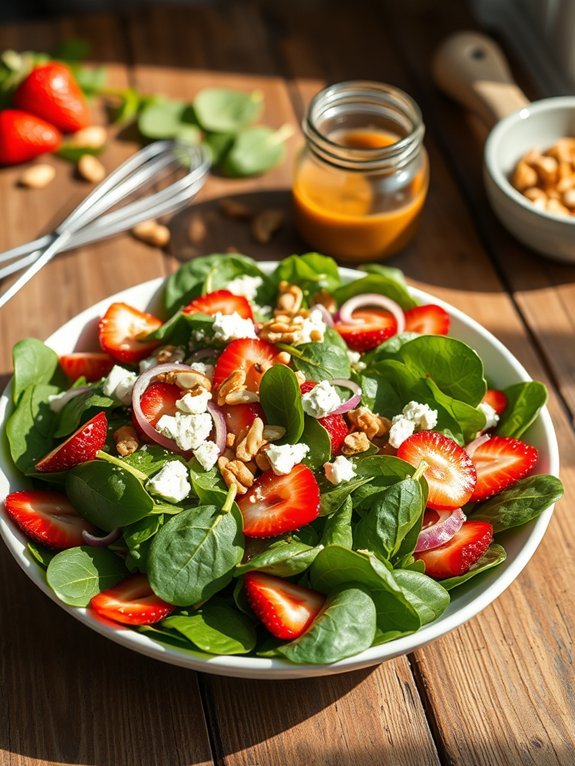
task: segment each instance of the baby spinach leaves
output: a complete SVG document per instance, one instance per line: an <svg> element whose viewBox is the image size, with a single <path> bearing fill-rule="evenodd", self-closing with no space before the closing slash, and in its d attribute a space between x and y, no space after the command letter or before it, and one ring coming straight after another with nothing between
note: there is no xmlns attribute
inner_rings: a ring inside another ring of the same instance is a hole
<svg viewBox="0 0 575 766"><path fill-rule="evenodd" d="M36 475L34 465L51 450L54 442L52 435L56 416L49 406L48 401L49 396L59 392L56 387L43 383L29 385L21 395L17 405L7 421L6 432L12 459L17 467L23 474Z"/></svg>
<svg viewBox="0 0 575 766"><path fill-rule="evenodd" d="M194 101L194 111L200 125L207 131L223 133L235 133L244 128L260 116L263 105L263 95L261 91L254 91L250 93L224 88L217 88L205 88L199 91Z"/></svg>
<svg viewBox="0 0 575 766"><path fill-rule="evenodd" d="M495 533L524 524L540 515L543 511L562 497L564 489L561 481L555 476L541 474L527 477L520 480L508 489L504 490L492 498L475 506L471 517L475 520L487 521L492 524Z"/></svg>
<svg viewBox="0 0 575 766"><path fill-rule="evenodd" d="M473 577L502 563L506 560L506 553L503 547L497 543L493 543L479 560L472 564L469 570L462 575L446 579L441 581L441 585L448 591L463 584Z"/></svg>
<svg viewBox="0 0 575 766"><path fill-rule="evenodd" d="M71 606L86 607L92 598L100 592L113 586L129 574L122 560L108 549L83 546L64 550L54 556L48 564L47 573L47 581L60 600Z"/></svg>
<svg viewBox="0 0 575 766"><path fill-rule="evenodd" d="M285 138L292 133L290 126L276 130L266 126L254 126L241 131L237 135L229 151L225 154L221 163L221 169L223 173L231 177L242 177L260 175L281 162L285 154Z"/></svg>
<svg viewBox="0 0 575 766"><path fill-rule="evenodd" d="M313 547L297 540L279 540L271 543L267 549L253 556L246 563L240 564L235 568L234 576L239 576L251 571L258 570L281 577L290 577L301 573L307 570L323 546Z"/></svg>
<svg viewBox="0 0 575 766"><path fill-rule="evenodd" d="M260 383L260 401L266 415L266 419L269 424L282 426L286 431L285 435L277 442L293 444L298 442L304 429L304 416L299 383L293 371L285 365L274 365L265 372Z"/></svg>
<svg viewBox="0 0 575 766"><path fill-rule="evenodd" d="M372 273L362 278L350 282L340 287L333 293L338 305L357 295L365 293L377 293L388 297L395 301L405 310L415 307L418 303L412 297L403 281L398 280L395 273Z"/></svg>
<svg viewBox="0 0 575 766"><path fill-rule="evenodd" d="M305 414L304 419L304 426L300 441L308 446L310 449L306 457L303 462L314 471L319 469L330 459L331 453L331 440L329 434L322 424L315 418Z"/></svg>
<svg viewBox="0 0 575 766"><path fill-rule="evenodd" d="M504 389L508 402L497 427L497 435L520 438L534 421L547 400L547 389L541 382L529 381L516 384Z"/></svg>
<svg viewBox="0 0 575 766"><path fill-rule="evenodd" d="M280 344L282 348L288 351L291 355L295 368L303 373L307 380L320 381L340 378L349 379L351 372L350 362L346 350L325 340L320 342L305 343L296 347L284 344Z"/></svg>
<svg viewBox="0 0 575 766"><path fill-rule="evenodd" d="M272 275L276 283L286 280L289 284L300 286L308 303L318 290L324 289L333 292L341 283L338 267L334 260L318 253L311 252L300 255L293 255L281 261Z"/></svg>
<svg viewBox="0 0 575 766"><path fill-rule="evenodd" d="M161 627L176 631L201 650L213 654L220 654L231 655L244 654L254 649L256 642L256 632L253 622L247 616L220 599L213 599L196 611L189 611L168 617L161 623Z"/></svg>
<svg viewBox="0 0 575 766"><path fill-rule="evenodd" d="M40 341L34 338L27 338L16 343L13 349L13 362L14 372L12 382L12 394L14 403L18 402L23 392L31 385L46 384L64 384L65 377L59 367L57 353Z"/></svg>

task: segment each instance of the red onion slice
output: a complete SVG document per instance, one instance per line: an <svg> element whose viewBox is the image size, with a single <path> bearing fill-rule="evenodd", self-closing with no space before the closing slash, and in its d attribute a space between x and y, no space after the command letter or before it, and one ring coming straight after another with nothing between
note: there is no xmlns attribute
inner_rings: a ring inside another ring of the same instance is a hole
<svg viewBox="0 0 575 766"><path fill-rule="evenodd" d="M490 439L490 434L482 434L475 439L471 442L464 448L468 455L472 458L476 450L482 445Z"/></svg>
<svg viewBox="0 0 575 766"><path fill-rule="evenodd" d="M310 310L318 310L322 314L322 318L326 325L330 327L334 327L334 319L332 315L324 305L320 304L313 304Z"/></svg>
<svg viewBox="0 0 575 766"><path fill-rule="evenodd" d="M226 447L227 428L225 418L219 407L208 401L207 408L212 418L214 424L215 436L214 440L219 450L222 455Z"/></svg>
<svg viewBox="0 0 575 766"><path fill-rule="evenodd" d="M439 515L439 519L431 525L422 529L420 533L414 550L416 553L436 548L450 541L460 529L467 518L460 508L452 510L439 510L434 512Z"/></svg>
<svg viewBox="0 0 575 766"><path fill-rule="evenodd" d="M401 334L405 329L405 318L404 313L399 304L387 297L374 293L363 293L355 296L351 298L342 305L339 310L339 321L346 324L361 324L363 320L353 318L353 314L357 309L376 306L390 312L396 321L397 327L397 334Z"/></svg>
<svg viewBox="0 0 575 766"><path fill-rule="evenodd" d="M82 530L82 537L86 545L93 547L106 547L120 538L122 534L122 530L120 528L116 528L104 536L94 535L86 530Z"/></svg>
<svg viewBox="0 0 575 766"><path fill-rule="evenodd" d="M340 379L334 379L328 382L332 385L350 389L352 392L352 396L331 412L330 415L337 414L341 414L355 408L360 403L362 394L360 386L356 383L350 380Z"/></svg>

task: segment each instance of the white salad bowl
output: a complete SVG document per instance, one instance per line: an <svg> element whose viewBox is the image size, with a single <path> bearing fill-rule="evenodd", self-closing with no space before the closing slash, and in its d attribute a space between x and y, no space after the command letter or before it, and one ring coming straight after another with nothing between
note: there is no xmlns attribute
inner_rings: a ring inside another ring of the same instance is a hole
<svg viewBox="0 0 575 766"><path fill-rule="evenodd" d="M147 636L96 618L87 609L70 607L60 602L47 584L43 573L31 557L26 547L26 539L8 518L2 505L0 509L0 532L11 553L31 580L64 610L93 630L130 649L159 660L194 670L225 676L264 679L290 679L341 673L371 666L418 649L451 631L475 616L491 603L514 581L533 555L543 536L550 520L553 508L549 508L538 518L505 534L506 562L472 579L465 585L452 592L452 603L442 616L413 634L366 650L352 657L327 665L292 664L286 660L241 656L214 656L192 650L184 652L156 643ZM452 321L450 335L466 342L477 351L483 360L490 383L499 388L531 379L526 370L502 344L479 324L457 309L422 291L411 289L414 297L424 303L434 302L449 311ZM123 301L140 309L153 311L159 304L164 280L160 278L130 288L94 305L69 321L47 339L47 344L60 354L76 350L97 349L97 321L112 301ZM559 461L557 441L548 410L544 408L525 438L539 450L538 472L558 475ZM24 486L26 480L13 468L5 437L0 444L0 498ZM0 399L0 426L3 430L9 413L10 391L9 385ZM343 279L352 280L364 275L350 269L340 269ZM275 263L258 264L269 273L276 267Z"/></svg>

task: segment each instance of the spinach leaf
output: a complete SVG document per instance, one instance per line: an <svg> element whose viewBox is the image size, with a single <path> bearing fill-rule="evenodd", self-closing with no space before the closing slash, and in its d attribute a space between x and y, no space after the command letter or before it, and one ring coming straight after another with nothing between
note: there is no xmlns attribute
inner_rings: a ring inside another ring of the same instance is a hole
<svg viewBox="0 0 575 766"><path fill-rule="evenodd" d="M332 292L339 306L350 298L363 293L376 293L389 297L400 305L402 309L406 310L415 307L417 303L410 294L406 286L396 279L395 275L379 273L375 274L372 273L362 278L352 281Z"/></svg>
<svg viewBox="0 0 575 766"><path fill-rule="evenodd" d="M437 430L451 431L452 435L457 436L461 433L462 439L455 438L461 444L465 444L472 440L478 432L485 428L486 421L484 413L465 402L456 399L442 392L432 379L428 378L425 382L433 397L433 402L426 402L438 410L438 419ZM450 419L443 417L443 412L447 413Z"/></svg>
<svg viewBox="0 0 575 766"><path fill-rule="evenodd" d="M161 626L173 629L180 633L201 650L212 654L229 655L245 654L255 648L256 642L256 631L253 623L248 617L226 603L217 599L207 603L196 612L171 616L162 621Z"/></svg>
<svg viewBox="0 0 575 766"><path fill-rule="evenodd" d="M187 141L194 143L199 143L201 135L196 122L193 109L190 105L183 101L160 98L155 98L143 107L138 117L138 129L144 138L157 139L179 138L183 133ZM191 137L195 137L195 141L190 141Z"/></svg>
<svg viewBox="0 0 575 766"><path fill-rule="evenodd" d="M237 566L234 571L234 576L240 576L248 572L256 570L261 571L281 577L290 577L304 572L311 564L323 546L313 547L295 540L280 540L273 543L265 550L251 558L246 562Z"/></svg>
<svg viewBox="0 0 575 766"><path fill-rule="evenodd" d="M338 511L326 518L321 539L321 543L324 547L330 545L338 545L348 548L352 548L353 542L353 536L351 523L353 511L353 505L352 498L348 496Z"/></svg>
<svg viewBox="0 0 575 766"><path fill-rule="evenodd" d="M310 450L303 462L314 471L322 467L325 462L329 461L331 454L331 440L327 431L321 423L315 418L305 414L303 431L299 441L309 446Z"/></svg>
<svg viewBox="0 0 575 766"><path fill-rule="evenodd" d="M150 584L155 593L169 603L181 606L186 606L205 601L228 584L231 580L234 568L242 560L244 541L242 530L242 518L236 504L232 503L229 508L206 505L184 511L170 519L158 532L153 540L148 559L148 571Z"/></svg>
<svg viewBox="0 0 575 766"><path fill-rule="evenodd" d="M137 626L136 630L151 639L169 648L175 648L197 657L202 656L198 650L193 649L189 641L179 632L162 627L157 623L153 625L147 625Z"/></svg>
<svg viewBox="0 0 575 766"><path fill-rule="evenodd" d="M249 93L231 89L218 87L208 87L199 91L194 100L194 110L198 121L205 130L226 133L235 133L253 122L261 113L263 106L263 92L255 90Z"/></svg>
<svg viewBox="0 0 575 766"><path fill-rule="evenodd" d="M276 283L284 280L291 284L299 286L303 291L305 299L309 303L311 298L322 288L332 293L341 283L338 266L332 258L312 252L299 255L292 255L282 260L277 267L272 276Z"/></svg>
<svg viewBox="0 0 575 766"><path fill-rule="evenodd" d="M13 365L14 369L12 394L15 405L25 390L31 385L46 384L52 383L64 385L65 378L58 364L58 354L39 340L32 338L27 338L16 343L13 349Z"/></svg>
<svg viewBox="0 0 575 766"><path fill-rule="evenodd" d="M305 663L326 664L336 662L365 650L372 644L376 629L376 614L375 605L369 595L359 588L353 587L342 590L328 598L322 610L305 633L293 641L278 648L278 652L294 663Z"/></svg>
<svg viewBox="0 0 575 766"><path fill-rule="evenodd" d="M203 468L195 458L188 464L189 468L193 491L198 497L200 504L205 505L213 505L222 506L225 500L228 490L217 465L208 471Z"/></svg>
<svg viewBox="0 0 575 766"><path fill-rule="evenodd" d="M402 333L394 335L386 340L374 349L363 356L362 362L369 367L372 364L390 358L395 358L401 349L405 344L418 337L418 333L406 331Z"/></svg>
<svg viewBox="0 0 575 766"><path fill-rule="evenodd" d="M48 564L47 573L47 582L60 600L71 606L86 607L94 596L106 589L112 587L129 574L122 560L108 549L83 546L68 549L57 553Z"/></svg>
<svg viewBox="0 0 575 766"><path fill-rule="evenodd" d="M116 528L128 525L150 514L154 507L154 502L138 480L129 471L98 459L80 464L68 472L65 484L68 497L79 513L102 530L109 532Z"/></svg>
<svg viewBox="0 0 575 766"><path fill-rule="evenodd" d="M534 381L515 384L503 390L508 400L508 404L502 414L496 430L498 435L520 438L534 421L547 400L547 389L542 383Z"/></svg>
<svg viewBox="0 0 575 766"><path fill-rule="evenodd" d="M556 502L562 497L564 489L561 481L555 476L542 474L527 477L520 480L512 486L493 497L475 506L470 517L476 520L486 521L492 524L495 533L501 532L510 528L524 524L543 513L549 506Z"/></svg>
<svg viewBox="0 0 575 766"><path fill-rule="evenodd" d="M390 382L374 372L373 376L366 374L362 374L359 382L362 390L362 405L367 407L377 414L383 415L387 412L395 414L400 413L404 405L402 398Z"/></svg>
<svg viewBox="0 0 575 766"><path fill-rule="evenodd" d="M486 571L504 562L506 558L506 553L503 547L493 542L489 547L484 555L470 567L468 571L462 575L442 580L441 585L448 591L463 584L476 575Z"/></svg>
<svg viewBox="0 0 575 766"><path fill-rule="evenodd" d="M296 347L290 345L282 344L280 345L291 354L293 363L296 369L304 373L307 380L319 381L337 378L349 379L351 372L351 365L346 351L341 347L325 341L321 342L313 342L300 345Z"/></svg>
<svg viewBox="0 0 575 766"><path fill-rule="evenodd" d="M256 290L255 303L261 306L274 304L277 292L276 286L272 279L260 269L255 262L241 255L225 255L217 264L212 266L206 276L203 287L203 293L210 292L221 289L227 289L230 282L236 278L244 276L257 277L261 280L261 284Z"/></svg>
<svg viewBox="0 0 575 766"><path fill-rule="evenodd" d="M237 134L231 147L221 161L220 168L225 175L232 177L242 177L262 174L282 161L285 155L285 145L284 141L288 132L284 129L275 130L266 126L255 126L243 130Z"/></svg>
<svg viewBox="0 0 575 766"><path fill-rule="evenodd" d="M36 384L28 387L21 395L15 409L11 414L6 425L6 436L9 444L11 457L17 467L23 474L36 475L35 464L51 450L53 446L52 434L56 417L55 413L49 408L48 399L50 395L58 393L58 388L45 384Z"/></svg>
<svg viewBox="0 0 575 766"><path fill-rule="evenodd" d="M167 461L174 459L174 454L158 445L152 444L146 444L135 452L122 458L122 462L150 477L159 471Z"/></svg>
<svg viewBox="0 0 575 766"><path fill-rule="evenodd" d="M349 496L357 489L370 481L370 477L367 476L355 478L336 486L332 486L320 476L318 483L320 487L321 496L320 503L320 516L326 516L331 515L339 510Z"/></svg>
<svg viewBox="0 0 575 766"><path fill-rule="evenodd" d="M137 548L156 534L164 522L164 516L161 514L155 514L143 518L138 521L134 522L126 527L123 532L123 539L127 547L131 550Z"/></svg>
<svg viewBox="0 0 575 766"><path fill-rule="evenodd" d="M54 434L56 438L67 436L77 429L83 420L87 420L94 414L89 411L96 408L100 411L106 409L114 408L119 406L117 401L105 395L101 392L101 387L97 386L91 390L77 396L70 400L63 408L59 414L57 427Z"/></svg>
<svg viewBox="0 0 575 766"><path fill-rule="evenodd" d="M304 415L299 384L294 372L285 365L274 365L265 372L260 382L260 402L266 416L266 421L272 425L279 425L286 429L286 433L277 443L282 444L294 444L298 442L304 430Z"/></svg>
<svg viewBox="0 0 575 766"><path fill-rule="evenodd" d="M423 626L439 617L448 608L450 601L450 597L442 583L437 582L424 574L416 571L397 569L393 571L393 576L411 605L415 608Z"/></svg>
<svg viewBox="0 0 575 766"><path fill-rule="evenodd" d="M46 570L52 558L56 555L56 551L48 549L32 541L27 541L26 546L31 556L40 567L44 570Z"/></svg>
<svg viewBox="0 0 575 766"><path fill-rule="evenodd" d="M359 511L371 505L375 497L388 487L413 475L415 468L402 459L392 456L377 455L357 459L355 465L358 478L363 480L363 485L354 494L354 508Z"/></svg>

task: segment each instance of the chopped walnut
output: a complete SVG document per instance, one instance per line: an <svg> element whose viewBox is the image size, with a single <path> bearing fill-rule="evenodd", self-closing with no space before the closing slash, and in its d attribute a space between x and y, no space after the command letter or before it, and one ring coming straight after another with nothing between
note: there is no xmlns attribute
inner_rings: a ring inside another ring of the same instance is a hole
<svg viewBox="0 0 575 766"><path fill-rule="evenodd" d="M245 434L242 439L238 441L236 449L236 458L246 463L251 461L265 443L265 440L263 435L264 427L263 421L258 417L256 417Z"/></svg>
<svg viewBox="0 0 575 766"><path fill-rule="evenodd" d="M246 373L242 370L236 370L223 380L218 389L217 394L217 403L219 407L227 403L232 403L227 400L230 394L242 392L246 390Z"/></svg>
<svg viewBox="0 0 575 766"><path fill-rule="evenodd" d="M384 417L378 415L374 413L366 407L361 407L357 409L350 410L347 414L350 421L357 429L365 433L367 437L370 441L377 437L384 436L389 432L391 425L391 421Z"/></svg>
<svg viewBox="0 0 575 766"><path fill-rule="evenodd" d="M157 376L158 381L177 385L180 389L190 390L200 386L207 391L211 391L212 387L210 379L201 373L193 370L178 372L174 370L166 373L162 373Z"/></svg>
<svg viewBox="0 0 575 766"><path fill-rule="evenodd" d="M343 455L350 456L364 452L370 448L370 442L366 434L362 431L357 431L347 435L344 440L342 450Z"/></svg>
<svg viewBox="0 0 575 766"><path fill-rule="evenodd" d="M255 456L255 462L257 466L260 470L265 471L270 470L271 466L270 462L266 454L262 451Z"/></svg>
<svg viewBox="0 0 575 766"><path fill-rule="evenodd" d="M303 299L303 293L300 287L296 285L291 285L286 281L284 280L279 283L279 289L280 293L277 299L276 306L276 312L290 315L294 315L300 310Z"/></svg>
<svg viewBox="0 0 575 766"><path fill-rule="evenodd" d="M284 427L275 425L266 425L263 429L263 438L267 441L275 441L281 438L286 435L286 430Z"/></svg>
<svg viewBox="0 0 575 766"><path fill-rule="evenodd" d="M237 494L241 495L245 494L254 482L254 475L244 463L238 460L229 460L222 455L218 460L218 467L228 488L233 485L236 486Z"/></svg>
<svg viewBox="0 0 575 766"><path fill-rule="evenodd" d="M140 447L136 430L130 425L124 425L119 428L113 433L113 437L117 453L122 457L124 457L133 453Z"/></svg>
<svg viewBox="0 0 575 766"><path fill-rule="evenodd" d="M226 446L231 448L234 447L236 439L236 435L230 432L228 432L226 438Z"/></svg>

